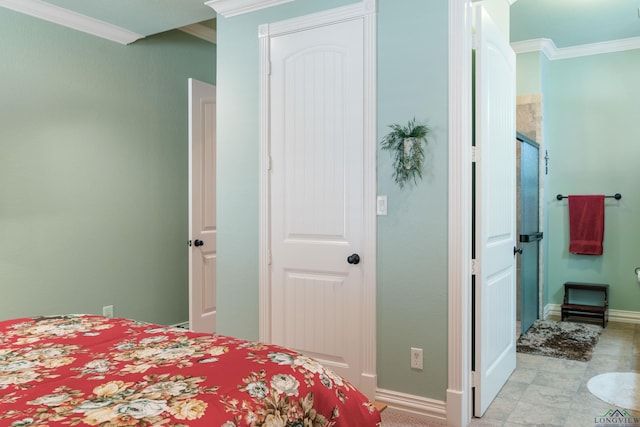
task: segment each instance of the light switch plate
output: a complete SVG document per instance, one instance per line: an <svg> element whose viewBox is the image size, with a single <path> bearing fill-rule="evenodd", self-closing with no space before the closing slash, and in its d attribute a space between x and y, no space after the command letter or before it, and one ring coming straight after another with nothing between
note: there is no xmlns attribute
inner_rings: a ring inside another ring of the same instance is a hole
<svg viewBox="0 0 640 427"><path fill-rule="evenodd" d="M385 195L379 195L381 196L377 196L377 215L387 215L387 196Z"/></svg>

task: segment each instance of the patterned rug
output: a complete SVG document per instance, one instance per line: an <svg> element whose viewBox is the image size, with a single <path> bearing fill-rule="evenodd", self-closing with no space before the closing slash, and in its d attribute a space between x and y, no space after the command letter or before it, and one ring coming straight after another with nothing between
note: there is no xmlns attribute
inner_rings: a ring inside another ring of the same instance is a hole
<svg viewBox="0 0 640 427"><path fill-rule="evenodd" d="M537 320L527 332L518 339L516 348L518 352L579 361L589 361L592 356L592 351L598 341L602 328L598 325L578 323L566 321L561 322L549 320Z"/></svg>

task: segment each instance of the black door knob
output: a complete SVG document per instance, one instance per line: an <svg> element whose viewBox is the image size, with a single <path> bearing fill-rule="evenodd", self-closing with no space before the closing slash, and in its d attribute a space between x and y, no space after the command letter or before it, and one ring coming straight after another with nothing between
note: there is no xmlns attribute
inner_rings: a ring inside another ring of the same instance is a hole
<svg viewBox="0 0 640 427"><path fill-rule="evenodd" d="M522 248L517 248L519 247L514 246L514 257L517 254L522 254L523 252Z"/></svg>
<svg viewBox="0 0 640 427"><path fill-rule="evenodd" d="M347 258L347 262L350 264L357 264L360 262L360 258L358 254L352 254Z"/></svg>
<svg viewBox="0 0 640 427"><path fill-rule="evenodd" d="M197 239L196 241L195 239L194 245L197 247L205 245L203 244L205 243L201 240Z"/></svg>

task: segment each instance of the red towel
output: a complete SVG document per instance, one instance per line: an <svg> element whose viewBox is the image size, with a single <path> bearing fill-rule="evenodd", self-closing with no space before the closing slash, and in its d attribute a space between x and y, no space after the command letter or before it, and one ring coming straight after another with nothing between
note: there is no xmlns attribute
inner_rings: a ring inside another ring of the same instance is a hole
<svg viewBox="0 0 640 427"><path fill-rule="evenodd" d="M570 234L569 252L574 254L599 255L603 254L604 216L604 195L596 195L574 196L569 195L568 198Z"/></svg>

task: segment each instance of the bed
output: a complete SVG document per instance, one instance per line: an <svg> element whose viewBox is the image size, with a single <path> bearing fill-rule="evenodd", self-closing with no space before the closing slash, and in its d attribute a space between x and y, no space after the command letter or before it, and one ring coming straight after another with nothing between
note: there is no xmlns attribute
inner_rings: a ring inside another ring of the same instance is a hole
<svg viewBox="0 0 640 427"><path fill-rule="evenodd" d="M29 426L196 426L222 427L259 426L271 427L380 426L380 415L371 402L348 382L304 355L285 348L218 335L194 333L184 329L157 325L126 319L116 319L90 315L67 315L16 319L0 322L0 426L24 427Z"/></svg>

